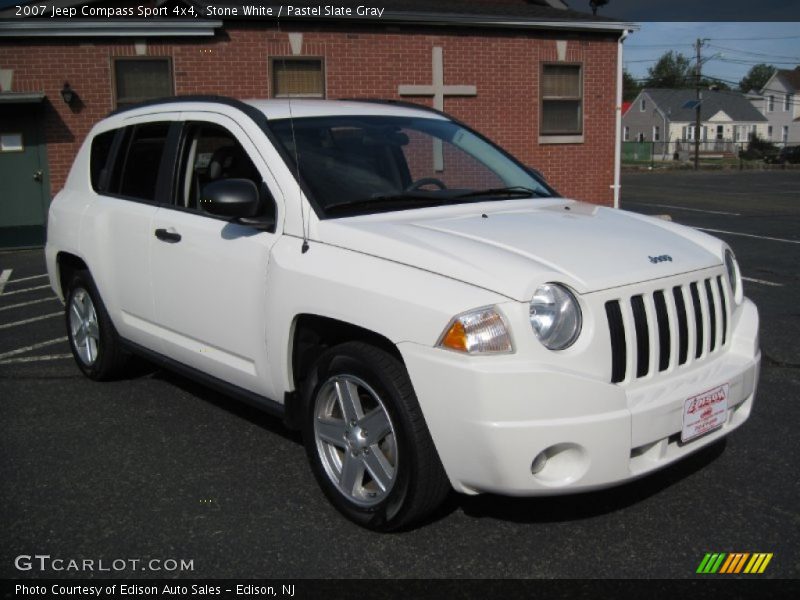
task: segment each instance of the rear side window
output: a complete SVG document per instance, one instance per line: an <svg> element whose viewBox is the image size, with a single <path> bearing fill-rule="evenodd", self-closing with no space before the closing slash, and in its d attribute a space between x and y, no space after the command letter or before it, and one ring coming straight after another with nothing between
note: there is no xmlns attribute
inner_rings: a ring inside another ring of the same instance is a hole
<svg viewBox="0 0 800 600"><path fill-rule="evenodd" d="M109 156L117 130L113 130L95 136L92 142L90 154L90 171L91 185L96 192L104 192L107 188L109 176L108 165Z"/></svg>
<svg viewBox="0 0 800 600"><path fill-rule="evenodd" d="M123 196L150 202L155 202L159 170L166 143L171 122L158 122L134 126L131 131L126 132L126 139L120 147L117 157L110 189Z"/></svg>

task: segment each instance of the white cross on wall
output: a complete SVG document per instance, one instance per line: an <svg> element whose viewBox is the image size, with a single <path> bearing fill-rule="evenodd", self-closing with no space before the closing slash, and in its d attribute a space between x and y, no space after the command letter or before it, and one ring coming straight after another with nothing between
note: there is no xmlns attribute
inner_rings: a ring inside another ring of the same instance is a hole
<svg viewBox="0 0 800 600"><path fill-rule="evenodd" d="M402 96L433 96L433 107L438 110L444 110L444 96L477 96L477 89L475 85L445 85L443 71L443 49L439 47L433 47L432 60L433 83L429 85L398 85L398 93ZM443 150L441 140L437 139L434 142L434 169L441 172L444 168Z"/></svg>

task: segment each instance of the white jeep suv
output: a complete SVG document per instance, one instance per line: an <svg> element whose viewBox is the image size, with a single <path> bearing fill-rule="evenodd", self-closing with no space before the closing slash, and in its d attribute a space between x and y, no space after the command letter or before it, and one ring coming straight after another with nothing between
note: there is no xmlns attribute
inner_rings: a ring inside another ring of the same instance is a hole
<svg viewBox="0 0 800 600"><path fill-rule="evenodd" d="M115 112L92 129L77 156L65 186L51 203L46 254L51 285L65 302L68 335L77 364L88 377L101 381L119 373L130 353L142 355L282 417L290 428L301 428L312 469L328 499L351 520L378 531L406 527L433 511L450 491L517 495L564 494L617 484L656 470L725 436L747 419L752 406L760 364L757 309L743 294L738 266L730 249L719 239L664 221L562 198L533 170L463 124L436 111L396 102L281 100L243 102L219 97L187 97L154 102Z"/></svg>

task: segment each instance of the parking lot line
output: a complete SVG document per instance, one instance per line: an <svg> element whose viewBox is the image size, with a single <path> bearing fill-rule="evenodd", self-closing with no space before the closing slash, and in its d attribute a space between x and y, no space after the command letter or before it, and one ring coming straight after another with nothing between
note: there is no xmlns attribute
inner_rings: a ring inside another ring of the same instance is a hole
<svg viewBox="0 0 800 600"><path fill-rule="evenodd" d="M758 279L746 277L743 276L742 279L749 282L765 285L773 287L783 287L784 284Z"/></svg>
<svg viewBox="0 0 800 600"><path fill-rule="evenodd" d="M0 330L31 323L63 315L62 311L57 311L59 312L52 313L9 323L0 324Z"/></svg>
<svg viewBox="0 0 800 600"><path fill-rule="evenodd" d="M0 354L0 361L4 360L4 359L44 347L67 341L69 337L65 336L64 336L20 348Z"/></svg>
<svg viewBox="0 0 800 600"><path fill-rule="evenodd" d="M0 274L0 295L1 295L6 284L10 278L11 272L12 274L12 269L5 269Z"/></svg>
<svg viewBox="0 0 800 600"><path fill-rule="evenodd" d="M711 214L731 216L742 216L738 213L701 209L690 208L674 205L648 203L628 202L623 202L623 204L629 205L646 207L648 206L673 209L687 211Z"/></svg>
<svg viewBox="0 0 800 600"><path fill-rule="evenodd" d="M50 285L43 285L41 286L37 286L29 288L19 289L21 290L15 290L8 292L1 292L0 290L0 294L4 297L8 296L37 290L50 288Z"/></svg>
<svg viewBox="0 0 800 600"><path fill-rule="evenodd" d="M8 310L27 306L40 303L54 301L58 300L58 298L54 296L51 297L43 298L20 303L4 306L0 307L0 311Z"/></svg>
<svg viewBox="0 0 800 600"><path fill-rule="evenodd" d="M36 275L23 277L14 279L13 282L14 283L36 279L44 278L49 276L46 274L39 274L41 275Z"/></svg>
<svg viewBox="0 0 800 600"><path fill-rule="evenodd" d="M791 240L782 238L778 238L745 233L741 232L735 232L715 229L700 227L696 227L696 229L708 232L725 234L746 237L793 244L800 244L800 240Z"/></svg>
<svg viewBox="0 0 800 600"><path fill-rule="evenodd" d="M49 355L27 357L21 357L4 360L0 360L0 365L13 364L26 363L42 361L48 361L55 360L72 358L72 354L55 354Z"/></svg>

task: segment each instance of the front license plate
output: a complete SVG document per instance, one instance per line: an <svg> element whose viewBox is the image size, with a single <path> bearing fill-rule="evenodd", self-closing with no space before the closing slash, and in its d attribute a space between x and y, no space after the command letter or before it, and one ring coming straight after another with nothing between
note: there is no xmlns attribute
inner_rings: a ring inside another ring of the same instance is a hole
<svg viewBox="0 0 800 600"><path fill-rule="evenodd" d="M681 441L686 442L720 427L725 423L727 416L729 384L727 383L690 398L685 401L683 413L683 426L681 436Z"/></svg>

